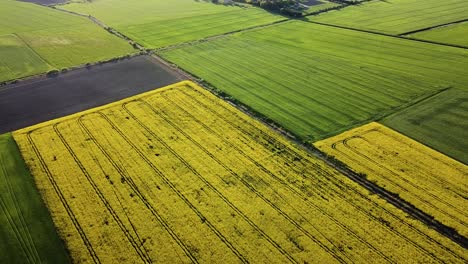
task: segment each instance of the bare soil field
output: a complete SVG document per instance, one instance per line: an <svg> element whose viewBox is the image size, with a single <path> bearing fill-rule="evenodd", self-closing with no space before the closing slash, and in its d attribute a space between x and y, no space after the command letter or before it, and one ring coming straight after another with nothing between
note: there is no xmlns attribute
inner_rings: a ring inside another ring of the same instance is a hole
<svg viewBox="0 0 468 264"><path fill-rule="evenodd" d="M147 56L138 56L123 61L108 63L72 71L53 77L41 77L6 86L0 88L0 134L42 122L71 114L118 100L183 80L181 76L159 63L154 58Z"/></svg>

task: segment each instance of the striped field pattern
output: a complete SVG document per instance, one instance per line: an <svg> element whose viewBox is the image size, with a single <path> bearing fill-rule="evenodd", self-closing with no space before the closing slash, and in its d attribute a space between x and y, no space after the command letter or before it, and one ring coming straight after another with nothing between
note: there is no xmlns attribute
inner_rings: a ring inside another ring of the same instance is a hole
<svg viewBox="0 0 468 264"><path fill-rule="evenodd" d="M324 26L303 22L293 21L261 29L249 31L203 43L162 51L162 56L206 81L305 139L313 141L331 136L355 126L374 120L393 112L397 109L448 87L459 86L464 89L468 79L464 69L468 68L468 51L447 47L441 47L429 44Z"/></svg>
<svg viewBox="0 0 468 264"><path fill-rule="evenodd" d="M424 263L439 262L463 263L467 261L464 249L368 192L309 153L293 145L262 124L189 81L174 85L102 107L15 132L14 136L30 168L61 235L65 240L75 262L114 263L148 263L152 261L190 263L248 263L302 263L313 260L320 263L357 262L370 258L374 263L403 262L408 259Z"/></svg>
<svg viewBox="0 0 468 264"><path fill-rule="evenodd" d="M468 191L466 178L468 174L468 167L401 134L378 123L371 123L348 131L337 136L320 141L313 145L344 162L356 171L367 174L367 178L394 193L398 194L404 199L433 216L442 223L455 229L464 236L468 236L468 213L463 209L468 207L467 200L463 198Z"/></svg>
<svg viewBox="0 0 468 264"><path fill-rule="evenodd" d="M400 34L466 19L468 19L468 1L464 0L391 0L379 1L377 0L364 3L360 5L347 7L344 9L327 13L312 18L310 20L331 24L366 30L382 32L392 34Z"/></svg>

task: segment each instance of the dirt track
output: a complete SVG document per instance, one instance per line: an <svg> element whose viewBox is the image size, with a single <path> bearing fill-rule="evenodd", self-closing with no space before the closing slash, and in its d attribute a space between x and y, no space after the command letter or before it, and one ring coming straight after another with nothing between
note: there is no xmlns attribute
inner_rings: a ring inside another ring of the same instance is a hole
<svg viewBox="0 0 468 264"><path fill-rule="evenodd" d="M159 63L153 58L149 56L138 56L123 61L107 63L65 73L55 77L41 77L6 86L0 88L0 134L46 121L116 101L134 95L177 82L184 79L183 77L167 67Z"/></svg>

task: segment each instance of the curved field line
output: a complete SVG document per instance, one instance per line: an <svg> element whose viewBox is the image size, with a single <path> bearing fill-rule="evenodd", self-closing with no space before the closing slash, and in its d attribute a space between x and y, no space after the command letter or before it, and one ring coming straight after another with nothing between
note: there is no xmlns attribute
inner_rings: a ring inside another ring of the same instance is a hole
<svg viewBox="0 0 468 264"><path fill-rule="evenodd" d="M374 128L365 131L360 134L360 136L363 136L369 133L375 132L380 133L391 138L396 141L405 145L411 148L413 147L411 144L405 141L400 141L400 139L394 135L390 134L392 133L387 133L378 128ZM467 174L462 170L457 167L454 167L449 164L444 160L438 158L433 155L429 154L429 156L433 159L438 162L440 162L458 171L462 174ZM456 189L460 192L463 193L466 191L452 184L453 183L448 182L441 178L437 178L436 181L441 184L450 185L452 186L452 188ZM342 139L330 145L333 148L331 149L335 149L337 144L341 143ZM420 166L414 165L423 170L425 168ZM383 145L382 148L386 149ZM370 145L372 143L368 141Z"/></svg>
<svg viewBox="0 0 468 264"><path fill-rule="evenodd" d="M84 243L94 263L101 263L89 240L86 235L77 219L76 218L70 206L67 202L63 194L55 180L40 152L36 145L32 139L31 134L37 130L36 129L26 133L28 141L32 148L37 158L39 159L41 167L47 176L54 190L65 209L73 224L78 232Z"/></svg>
<svg viewBox="0 0 468 264"><path fill-rule="evenodd" d="M105 196L99 189L99 188L89 173L81 162L72 148L65 139L63 135L60 131L58 127L61 123L56 123L58 124L54 124L53 128L55 132L59 138L62 144L64 145L71 156L80 169L83 174L86 178L88 182L92 187L94 191L113 218L133 248L140 257L144 263L151 263L152 261L145 249L145 253L141 250L140 245L144 247L142 241L135 241L132 235L127 228L116 212L112 207L109 201L105 197Z"/></svg>
<svg viewBox="0 0 468 264"><path fill-rule="evenodd" d="M466 174L466 172L457 167L454 167L447 163L445 160L441 159L438 158L433 155L430 154L431 158L448 166L449 166L463 174ZM385 131L379 130L379 132L387 136L392 138L393 139L410 147L411 147L410 143L409 143L405 141L399 141L399 139L395 136L390 133L386 133ZM466 191L462 190L460 191L464 192ZM429 146L428 148L430 148ZM440 180L442 180L441 178ZM445 181L444 183L446 183ZM452 183L451 185L453 185Z"/></svg>
<svg viewBox="0 0 468 264"><path fill-rule="evenodd" d="M394 176L395 176L414 188L422 191L426 191L428 189L418 187L415 183L411 182L393 171L387 167L380 164L354 148L348 145L348 141L354 139L359 138L367 142L371 145L374 145L364 137L358 136L360 137L353 137L347 138L341 141L341 144L351 151L353 153L374 164L380 168ZM441 199L435 195L430 192L425 193L430 196L435 200L445 205L446 206L451 208L458 213L466 217L465 212L464 212L455 207L451 204ZM410 191L400 184L391 180L392 178L381 175L388 181L393 184L405 191L411 193ZM430 206L434 206L430 202L416 195L413 196L421 202ZM450 212L446 212L443 208L437 208L442 212L447 215L453 217L451 218L456 218ZM468 225L460 220L462 219L455 219L456 221L465 226ZM376 171L361 163L361 165L378 174ZM337 145L335 145L335 150L339 150L336 149Z"/></svg>
<svg viewBox="0 0 468 264"><path fill-rule="evenodd" d="M380 208L385 212L417 233L443 248L453 256L464 261L466 259L459 255L437 241L423 232L416 228L394 213L383 207L360 192L354 187L350 186L348 189L363 199L371 203L376 207ZM272 142L275 142L280 145L284 149L295 155L293 156L300 156L297 151L286 145L278 141L259 128L247 121L238 114L225 106L211 99L213 103L221 107L235 116L244 121L243 123L253 128ZM383 227L392 233L396 234L420 250L436 258L438 258L424 248L401 233L383 224L382 225ZM334 193L338 195L343 199L342 200L359 211L364 214L380 223L379 219L370 213L365 209L356 204L349 202L344 195L339 192ZM328 177L324 176L328 181L338 187L348 185L335 177ZM234 127L243 128L233 123L226 118L215 111L211 110L213 114L217 115L217 116ZM210 109L200 101L188 95L188 97L204 106L205 108ZM198 92L195 88L190 87L193 91ZM250 133L246 130L242 130L247 134ZM444 262L441 259L436 259L440 262ZM306 159L312 161L308 156ZM186 93L182 89L181 92Z"/></svg>
<svg viewBox="0 0 468 264"><path fill-rule="evenodd" d="M208 126L201 120L198 119L169 98L162 95L168 101L172 103L172 105L176 107L185 113L211 133L214 134L224 142L241 154L267 174L272 178L285 187L295 195L300 197L300 199L304 201L311 207L318 211L324 215L342 229L349 234L354 237L359 241L367 246L378 255L379 255L389 262L393 262L390 258L383 253L378 250L374 246L354 232L347 226L341 223L325 211L313 203L307 196L293 188L282 179L278 177L273 173L257 161L248 155L244 153L241 149L225 139L223 136L216 132ZM329 243L333 245L333 242L320 232L317 228L313 227L316 231L326 239Z"/></svg>
<svg viewBox="0 0 468 264"><path fill-rule="evenodd" d="M139 198L156 218L160 224L164 229L179 246L184 252L189 259L194 263L198 263L198 260L192 254L188 248L171 228L165 220L159 213L150 203L140 190L131 177L125 176L125 172L121 169L119 165L115 163L115 162L109 154L104 148L92 134L89 129L85 126L82 120L86 115L82 115L78 120L78 123L83 130L87 135L99 149L106 158L119 173L121 177L125 178L131 188ZM87 115L98 114L102 117L107 121L107 117L106 117L101 112L93 113Z"/></svg>
<svg viewBox="0 0 468 264"><path fill-rule="evenodd" d="M150 129L144 124L132 113L126 107L127 103L122 106L125 111L144 129L155 138L157 139L159 143L163 145L167 149L175 156L192 172L203 182L211 189L233 210L238 214L250 225L266 239L273 246L290 261L294 263L298 263L295 259L267 234L262 230L251 220L244 214L210 183L197 171L185 160L176 152L165 142ZM147 161L150 166L154 166L149 160Z"/></svg>
<svg viewBox="0 0 468 264"><path fill-rule="evenodd" d="M144 100L139 100L143 103L155 113L158 116L164 119L166 123L167 123L184 136L218 164L224 168L224 169L241 182L251 191L255 194L287 220L294 226L308 237L334 258L340 261L340 262L344 262L344 259L334 253L334 251L322 243L313 235L309 231L305 229L298 223L287 214L283 211L275 204L262 194L255 189L255 188L239 175L220 160L213 155L210 151L196 141L188 134L173 123L162 110L160 112L164 114L162 115L150 104ZM132 117L136 119L135 115Z"/></svg>

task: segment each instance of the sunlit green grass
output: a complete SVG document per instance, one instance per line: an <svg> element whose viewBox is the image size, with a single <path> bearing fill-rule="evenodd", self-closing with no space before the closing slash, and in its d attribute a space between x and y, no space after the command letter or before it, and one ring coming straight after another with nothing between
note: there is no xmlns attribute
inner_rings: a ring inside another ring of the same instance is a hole
<svg viewBox="0 0 468 264"><path fill-rule="evenodd" d="M468 83L468 76L464 73L468 66L468 53L464 50L423 43L313 24L305 22L293 21L261 29L254 30L207 42L161 52L162 56L208 82L307 140L316 140L330 136L363 123L380 118L402 106L445 87L462 85Z"/></svg>
<svg viewBox="0 0 468 264"><path fill-rule="evenodd" d="M7 0L2 0L0 6L0 81L5 81L40 73L46 72L52 69L60 69L112 58L132 53L134 50L129 44L92 23L89 19L29 3Z"/></svg>
<svg viewBox="0 0 468 264"><path fill-rule="evenodd" d="M350 6L340 10L329 12L310 18L311 20L330 24L350 27L355 28L383 32L393 34L399 34L460 20L468 18L468 1L464 0L386 0L384 1L373 1L367 2L354 6Z"/></svg>
<svg viewBox="0 0 468 264"><path fill-rule="evenodd" d="M239 30L280 20L284 17L270 13L258 8L251 7L227 6L220 4L216 5L205 1L181 0L141 0L137 1L117 0L98 0L90 3L74 3L63 6L61 8L84 14L89 14L101 20L110 26L115 28L139 43L149 48L157 48L200 39Z"/></svg>

